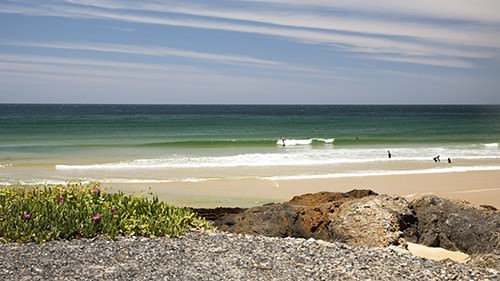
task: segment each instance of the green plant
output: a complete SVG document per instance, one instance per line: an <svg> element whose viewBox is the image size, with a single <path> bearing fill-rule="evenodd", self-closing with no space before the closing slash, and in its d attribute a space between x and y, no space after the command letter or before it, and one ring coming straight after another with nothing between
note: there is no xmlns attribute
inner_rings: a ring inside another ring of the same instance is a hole
<svg viewBox="0 0 500 281"><path fill-rule="evenodd" d="M121 235L138 235L150 237L165 236L180 236L187 228L211 228L210 224L205 220L199 217L190 209L174 207L160 201L156 198L150 199L139 196L131 196L120 193L108 193L102 192L98 184L92 183L87 185L79 184L64 186L40 186L34 187L20 186L0 188L0 242L43 242L58 239L67 239L100 235L113 239Z"/></svg>

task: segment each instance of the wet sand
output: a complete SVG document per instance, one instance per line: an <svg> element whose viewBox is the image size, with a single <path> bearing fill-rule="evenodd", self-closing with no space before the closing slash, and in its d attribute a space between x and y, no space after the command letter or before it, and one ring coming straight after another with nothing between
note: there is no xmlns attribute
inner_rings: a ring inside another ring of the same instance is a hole
<svg viewBox="0 0 500 281"><path fill-rule="evenodd" d="M500 171L475 171L471 172L465 172L434 174L394 175L334 178L326 179L280 180L275 181L246 179L238 180L218 180L198 182L185 182L142 184L105 184L106 189L110 191L121 191L132 194L152 194L158 196L162 200L177 206L202 207L215 207L219 206L236 207L247 207L261 205L266 203L287 201L293 196L307 193L323 191L335 191L344 192L353 189L370 189L380 194L400 195L410 200L426 194L434 194L441 197L465 200L478 205L484 204L493 206L500 209Z"/></svg>

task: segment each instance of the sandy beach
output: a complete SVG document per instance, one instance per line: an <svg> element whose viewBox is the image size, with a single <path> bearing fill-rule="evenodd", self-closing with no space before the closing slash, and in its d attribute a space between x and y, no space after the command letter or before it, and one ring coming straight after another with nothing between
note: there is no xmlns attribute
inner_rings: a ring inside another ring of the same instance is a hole
<svg viewBox="0 0 500 281"><path fill-rule="evenodd" d="M157 196L162 200L178 206L201 207L231 206L236 207L247 207L265 204L265 203L286 201L296 195L321 191L348 191L352 189L370 189L380 194L400 195L410 200L425 194L433 194L443 197L464 200L479 205L485 204L500 208L500 171L473 171L469 172L430 174L394 175L318 179L286 180L271 181L267 180L220 180L197 182L160 183L144 184L104 184L105 188L110 191L120 191L133 194L152 194Z"/></svg>

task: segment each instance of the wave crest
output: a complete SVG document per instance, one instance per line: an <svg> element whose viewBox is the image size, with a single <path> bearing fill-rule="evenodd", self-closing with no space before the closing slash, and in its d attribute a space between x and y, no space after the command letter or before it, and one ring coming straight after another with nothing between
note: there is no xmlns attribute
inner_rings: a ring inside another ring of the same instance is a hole
<svg viewBox="0 0 500 281"><path fill-rule="evenodd" d="M312 138L308 139L278 139L275 144L287 146L306 145L310 145L314 143L318 143L331 144L334 142L334 138L324 139L326 138Z"/></svg>

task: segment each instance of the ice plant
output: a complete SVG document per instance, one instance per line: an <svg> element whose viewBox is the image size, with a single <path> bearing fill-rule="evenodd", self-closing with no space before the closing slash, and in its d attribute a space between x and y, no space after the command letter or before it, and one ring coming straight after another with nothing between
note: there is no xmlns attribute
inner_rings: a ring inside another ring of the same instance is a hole
<svg viewBox="0 0 500 281"><path fill-rule="evenodd" d="M91 220L95 222L99 222L101 218L101 215L99 213L95 213L91 218Z"/></svg>
<svg viewBox="0 0 500 281"><path fill-rule="evenodd" d="M25 220L25 221L30 220L31 216L29 213L25 212L24 212L22 216L22 219Z"/></svg>
<svg viewBox="0 0 500 281"><path fill-rule="evenodd" d="M70 239L78 237L93 237L100 235L113 239L121 235L142 235L148 237L168 236L177 237L189 228L196 227L211 228L208 222L199 217L190 209L177 208L160 201L156 198L147 198L127 195L120 193L110 193L102 192L97 185L76 184L67 186L24 186L0 187L0 243L7 242L45 242L56 239Z"/></svg>

